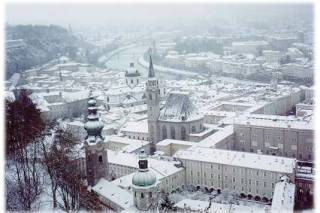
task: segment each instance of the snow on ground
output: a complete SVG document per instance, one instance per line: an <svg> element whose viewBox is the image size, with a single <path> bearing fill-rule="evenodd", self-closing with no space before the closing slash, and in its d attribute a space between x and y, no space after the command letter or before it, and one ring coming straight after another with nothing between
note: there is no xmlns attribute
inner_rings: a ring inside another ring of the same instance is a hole
<svg viewBox="0 0 320 213"><path fill-rule="evenodd" d="M209 201L210 197L212 198L212 202L218 203L229 204L236 204L242 206L248 206L253 207L259 209L270 208L270 205L266 205L265 203L253 201L254 200L241 199L236 195L231 194L233 193L224 192L220 194L219 194L215 191L208 193L200 190L194 191L188 190L184 190L180 192L176 192L169 195L169 199L171 200L175 203L177 203L185 199L196 200L205 201Z"/></svg>

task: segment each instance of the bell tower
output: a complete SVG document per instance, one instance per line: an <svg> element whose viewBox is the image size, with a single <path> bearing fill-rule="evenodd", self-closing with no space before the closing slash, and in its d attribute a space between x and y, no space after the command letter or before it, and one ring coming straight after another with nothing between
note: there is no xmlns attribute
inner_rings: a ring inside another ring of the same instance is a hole
<svg viewBox="0 0 320 213"><path fill-rule="evenodd" d="M158 182L156 176L148 167L148 162L147 157L143 149L140 153L139 156L139 162L138 160L139 167L138 172L133 176L132 181L133 200L136 208L141 211L149 211L153 212L157 206L158 196Z"/></svg>
<svg viewBox="0 0 320 213"><path fill-rule="evenodd" d="M86 164L86 169L88 186L94 186L98 182L100 178L108 179L108 161L107 150L105 146L104 138L101 133L104 126L102 122L99 119L97 113L96 100L91 96L88 102L88 112L87 121L84 126L85 130L87 131L87 135L84 142L85 146Z"/></svg>
<svg viewBox="0 0 320 213"><path fill-rule="evenodd" d="M145 94L147 104L148 126L149 140L151 143L151 148L150 153L153 154L155 150L155 145L159 140L159 131L158 120L160 112L160 92L158 80L155 75L151 55L150 56L149 69L148 74L148 78L146 88L146 96Z"/></svg>

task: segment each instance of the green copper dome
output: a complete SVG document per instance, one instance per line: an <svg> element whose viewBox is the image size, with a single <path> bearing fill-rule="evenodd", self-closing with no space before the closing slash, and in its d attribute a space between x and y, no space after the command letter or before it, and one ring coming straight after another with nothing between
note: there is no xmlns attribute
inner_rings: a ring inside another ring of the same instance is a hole
<svg viewBox="0 0 320 213"><path fill-rule="evenodd" d="M139 156L139 169L137 173L133 176L132 180L132 184L136 186L142 187L146 187L154 185L156 182L156 177L154 173L148 169L148 163L146 155L144 151L145 150L142 150Z"/></svg>
<svg viewBox="0 0 320 213"><path fill-rule="evenodd" d="M136 186L145 187L151 186L155 184L156 182L156 178L155 174L151 171L146 171L148 172L139 172L134 175L132 180L132 184Z"/></svg>

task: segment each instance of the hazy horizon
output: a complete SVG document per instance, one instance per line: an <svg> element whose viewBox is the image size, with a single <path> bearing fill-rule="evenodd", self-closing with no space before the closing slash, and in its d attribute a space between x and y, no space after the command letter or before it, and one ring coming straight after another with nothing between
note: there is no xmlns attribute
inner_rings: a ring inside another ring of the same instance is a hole
<svg viewBox="0 0 320 213"><path fill-rule="evenodd" d="M58 3L42 4L38 3L28 4L6 4L6 23L10 25L25 24L55 24L67 27L70 23L73 27L108 26L138 26L162 24L197 23L201 21L209 21L209 23L213 21L227 20L256 21L266 22L271 21L280 21L290 17L298 19L308 18L313 19L313 4L308 3L302 4L251 4L247 3L231 4L201 4L195 3L173 4L155 4L137 3L133 4L127 3L123 4L108 4L82 3L74 4Z"/></svg>

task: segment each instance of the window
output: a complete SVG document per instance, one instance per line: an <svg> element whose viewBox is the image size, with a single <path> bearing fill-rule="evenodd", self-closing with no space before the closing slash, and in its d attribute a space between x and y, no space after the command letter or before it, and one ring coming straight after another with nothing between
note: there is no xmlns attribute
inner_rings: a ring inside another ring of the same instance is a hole
<svg viewBox="0 0 320 213"><path fill-rule="evenodd" d="M165 125L163 126L162 127L162 138L165 139L167 138L167 129Z"/></svg>
<svg viewBox="0 0 320 213"><path fill-rule="evenodd" d="M149 192L149 197L152 198L152 192Z"/></svg>
<svg viewBox="0 0 320 213"><path fill-rule="evenodd" d="M241 183L243 184L244 183L244 179L242 177L241 179Z"/></svg>
<svg viewBox="0 0 320 213"><path fill-rule="evenodd" d="M256 181L256 186L259 186L259 181Z"/></svg>
<svg viewBox="0 0 320 213"><path fill-rule="evenodd" d="M272 183L272 188L274 188L274 183Z"/></svg>
<svg viewBox="0 0 320 213"><path fill-rule="evenodd" d="M266 177L266 172L264 172L264 177Z"/></svg>
<svg viewBox="0 0 320 213"><path fill-rule="evenodd" d="M257 176L259 175L259 171L256 172Z"/></svg>
<svg viewBox="0 0 320 213"><path fill-rule="evenodd" d="M181 138L182 140L186 140L186 131L185 127L181 127Z"/></svg>
<svg viewBox="0 0 320 213"><path fill-rule="evenodd" d="M171 134L171 138L174 139L175 139L175 129L172 125L170 129Z"/></svg>
<svg viewBox="0 0 320 213"><path fill-rule="evenodd" d="M144 198L144 194L142 192L141 194L141 198Z"/></svg>
<svg viewBox="0 0 320 213"><path fill-rule="evenodd" d="M225 179L227 179L227 176L225 176Z"/></svg>
<svg viewBox="0 0 320 213"><path fill-rule="evenodd" d="M192 126L192 133L195 133L196 131L196 127L194 126Z"/></svg>
<svg viewBox="0 0 320 213"><path fill-rule="evenodd" d="M134 194L135 198L137 196L137 192L135 192Z"/></svg>
<svg viewBox="0 0 320 213"><path fill-rule="evenodd" d="M152 100L152 95L153 94L149 93L149 99Z"/></svg>
<svg viewBox="0 0 320 213"><path fill-rule="evenodd" d="M267 185L266 181L265 183L264 181L264 187L268 186Z"/></svg>
<svg viewBox="0 0 320 213"><path fill-rule="evenodd" d="M102 154L101 156L100 154L98 159L100 163L104 163L103 162Z"/></svg>
<svg viewBox="0 0 320 213"><path fill-rule="evenodd" d="M251 179L249 179L249 185L251 185Z"/></svg>
<svg viewBox="0 0 320 213"><path fill-rule="evenodd" d="M233 178L233 182L237 181L236 180L234 176Z"/></svg>

